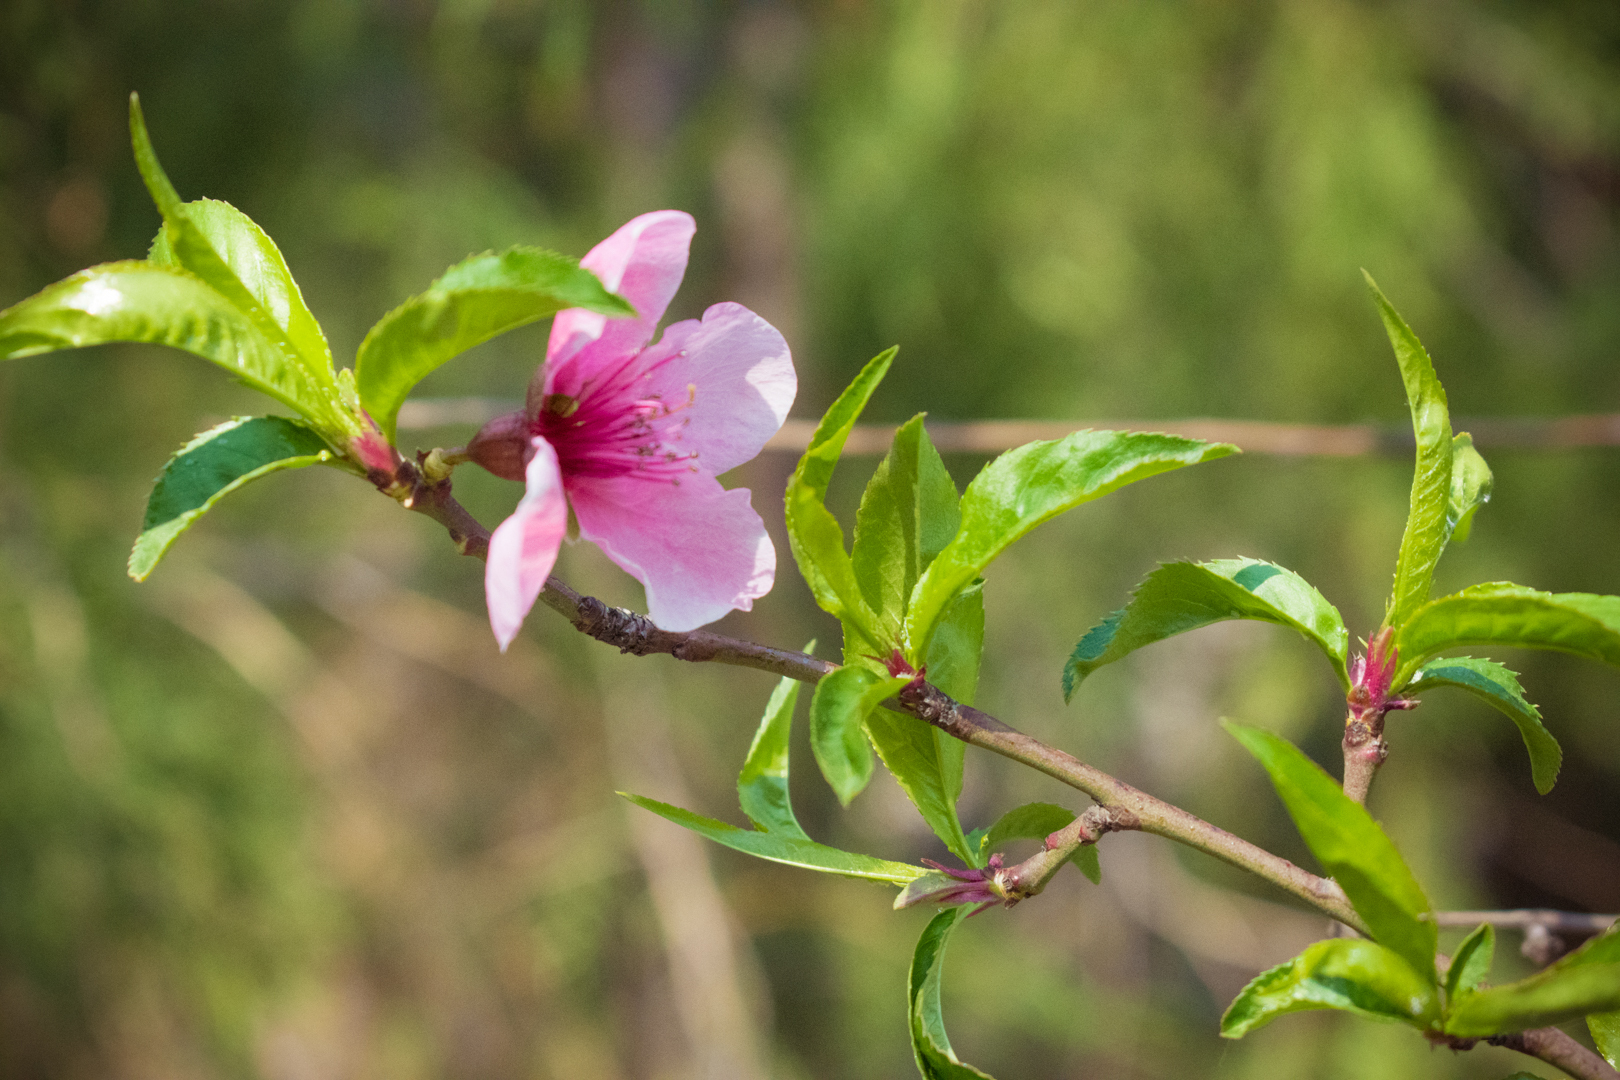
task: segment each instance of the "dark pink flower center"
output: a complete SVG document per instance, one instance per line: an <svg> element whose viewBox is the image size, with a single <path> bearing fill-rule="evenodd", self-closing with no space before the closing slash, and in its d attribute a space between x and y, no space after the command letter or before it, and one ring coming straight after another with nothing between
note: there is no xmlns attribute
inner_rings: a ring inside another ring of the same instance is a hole
<svg viewBox="0 0 1620 1080"><path fill-rule="evenodd" d="M688 385L686 397L673 402L645 391L657 369L685 353L675 353L644 367L637 352L583 384L575 396L548 394L532 424L535 433L544 436L558 454L560 470L565 477L611 478L625 476L676 484L685 476L696 471L696 452L684 449L681 444L688 417L679 416L695 398L695 386Z"/></svg>

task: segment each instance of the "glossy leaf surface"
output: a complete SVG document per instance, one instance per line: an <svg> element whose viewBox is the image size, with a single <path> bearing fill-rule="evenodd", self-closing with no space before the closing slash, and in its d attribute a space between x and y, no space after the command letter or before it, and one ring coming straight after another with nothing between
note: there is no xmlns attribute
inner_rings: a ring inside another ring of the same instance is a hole
<svg viewBox="0 0 1620 1080"><path fill-rule="evenodd" d="M886 653L882 634L876 628L876 618L865 601L845 545L842 527L824 504L826 492L847 436L890 366L897 351L892 347L870 361L825 413L786 487L785 502L786 526L793 555L820 608L860 629L860 635L880 654Z"/></svg>
<svg viewBox="0 0 1620 1080"><path fill-rule="evenodd" d="M307 415L310 401L320 395L303 368L288 361L285 351L272 342L246 315L195 276L181 269L136 260L94 266L52 285L0 313L0 359L13 359L65 349L119 342L163 345L185 350L221 366L249 386Z"/></svg>
<svg viewBox="0 0 1620 1080"><path fill-rule="evenodd" d="M1610 1065L1620 1069L1620 1011L1592 1013L1586 1017L1587 1026L1598 1051Z"/></svg>
<svg viewBox="0 0 1620 1080"><path fill-rule="evenodd" d="M1402 693L1419 694L1439 686L1449 686L1461 689L1483 700L1509 717L1519 729L1531 761L1533 779L1538 792L1545 794L1554 786L1561 765L1562 753L1557 741L1544 726L1538 708L1527 701L1514 673L1503 666L1488 660L1462 657L1433 660L1417 671Z"/></svg>
<svg viewBox="0 0 1620 1080"><path fill-rule="evenodd" d="M196 436L171 458L159 476L149 498L142 529L129 559L128 572L137 581L145 579L175 540L222 497L257 478L282 470L299 468L331 460L335 456L319 433L299 423L279 417L238 418L231 420Z"/></svg>
<svg viewBox="0 0 1620 1080"><path fill-rule="evenodd" d="M1564 651L1620 667L1620 597L1581 593L1552 594L1505 582L1480 584L1433 601L1419 609L1397 633L1400 662L1394 685L1399 689L1428 658L1453 647L1508 646Z"/></svg>
<svg viewBox="0 0 1620 1080"><path fill-rule="evenodd" d="M1452 485L1453 440L1446 397L1429 356L1415 334L1387 300L1369 274L1364 276L1377 304L1400 369L1410 409L1417 450L1408 519L1399 550L1394 587L1384 625L1399 627L1407 617L1427 600L1435 568L1450 533L1448 517Z"/></svg>
<svg viewBox="0 0 1620 1080"><path fill-rule="evenodd" d="M505 251L472 256L450 268L426 290L389 312L370 329L357 352L356 386L362 404L392 442L400 406L417 383L453 357L499 335L569 308L582 308L612 317L633 316L635 310L571 258L537 248L518 246Z"/></svg>
<svg viewBox="0 0 1620 1080"><path fill-rule="evenodd" d="M1333 664L1342 685L1349 686L1347 671L1348 634L1340 614L1318 591L1297 574L1269 562L1244 558L1197 563L1175 562L1162 565L1142 582L1125 608L1114 613L1093 628L1078 642L1063 672L1064 700L1069 700L1083 679L1100 667L1113 662L1141 647L1187 631L1225 620L1244 619L1263 621L1292 628L1317 645Z"/></svg>
<svg viewBox="0 0 1620 1080"><path fill-rule="evenodd" d="M1488 975L1494 955L1495 936L1493 927L1487 922L1468 935L1453 954L1446 978L1445 987L1448 1002L1455 1003L1460 996L1476 991Z"/></svg>
<svg viewBox="0 0 1620 1080"><path fill-rule="evenodd" d="M909 677L886 678L861 665L848 664L821 678L816 687L810 709L812 750L822 773L842 804L846 805L865 788L871 777L873 764L865 729L866 716L882 701L892 696L909 681Z"/></svg>
<svg viewBox="0 0 1620 1080"><path fill-rule="evenodd" d="M951 933L967 915L968 909L959 907L945 910L934 916L925 929L914 952L909 979L910 1026L915 1059L924 1080L990 1080L987 1074L960 1061L951 1046L944 1025L941 1003L941 983L945 948Z"/></svg>
<svg viewBox="0 0 1620 1080"><path fill-rule="evenodd" d="M1543 970L1521 981L1484 989L1458 999L1447 1012L1445 1031L1463 1037L1480 1037L1558 1024L1590 1014L1620 1010L1620 931L1611 929Z"/></svg>
<svg viewBox="0 0 1620 1080"><path fill-rule="evenodd" d="M1493 485L1493 476L1486 462L1474 447L1470 434L1460 433L1453 438L1451 488L1448 500L1446 534L1448 541L1465 542L1469 535L1475 513L1490 499Z"/></svg>
<svg viewBox="0 0 1620 1080"><path fill-rule="evenodd" d="M792 807L789 786L789 742L792 718L801 683L785 676L773 691L737 780L740 807L758 829L774 834L808 839L797 819ZM812 641L803 651L812 652L816 643Z"/></svg>
<svg viewBox="0 0 1620 1080"><path fill-rule="evenodd" d="M1305 842L1329 874L1336 879L1377 942L1395 951L1415 970L1433 982L1437 938L1434 923L1423 918L1431 909L1423 892L1393 844L1363 806L1346 797L1338 783L1288 741L1268 732L1227 722L1225 727L1262 763Z"/></svg>
<svg viewBox="0 0 1620 1080"><path fill-rule="evenodd" d="M281 252L264 230L238 209L223 201L204 199L181 204L186 219L200 234L258 306L273 320L310 368L332 372L332 356L324 333L308 308ZM168 228L159 231L148 253L149 263L186 268L174 248Z"/></svg>
<svg viewBox="0 0 1620 1080"><path fill-rule="evenodd" d="M319 428L336 438L359 433L360 423L343 404L325 340L299 298L296 310L285 300L298 291L278 251L261 230L240 212L221 204L194 210L195 204L184 204L159 163L148 135L137 96L131 94L129 119L136 165L165 223L152 251L153 261L189 272L214 291L262 334L277 356L277 366L293 370L278 373L282 382L296 391L291 400L283 398ZM239 269L254 281L255 289L246 283Z"/></svg>
<svg viewBox="0 0 1620 1080"><path fill-rule="evenodd" d="M1237 448L1161 434L1084 431L1053 441L1031 443L998 456L968 484L961 501L961 524L955 536L935 558L914 588L905 623L907 651L924 653L937 623L957 595L1012 543L1056 515L1151 475L1229 455Z"/></svg>
<svg viewBox="0 0 1620 1080"><path fill-rule="evenodd" d="M1439 1001L1434 985L1411 968L1399 954L1370 940L1341 938L1315 942L1294 959L1260 974L1243 989L1221 1018L1221 1036L1237 1039L1285 1014L1308 1010L1333 1009L1351 1012L1370 1019L1399 1022L1424 1029L1439 1017Z"/></svg>
<svg viewBox="0 0 1620 1080"><path fill-rule="evenodd" d="M957 488L923 428L923 415L917 415L897 431L889 451L867 485L858 511L851 552L852 567L864 599L876 617L875 631L891 645L899 643L904 612L917 579L957 532L960 518Z"/></svg>
<svg viewBox="0 0 1620 1080"><path fill-rule="evenodd" d="M733 849L772 861L853 878L860 878L902 885L927 872L924 868L839 850L797 836L744 829L648 798L620 792L628 800L679 825Z"/></svg>

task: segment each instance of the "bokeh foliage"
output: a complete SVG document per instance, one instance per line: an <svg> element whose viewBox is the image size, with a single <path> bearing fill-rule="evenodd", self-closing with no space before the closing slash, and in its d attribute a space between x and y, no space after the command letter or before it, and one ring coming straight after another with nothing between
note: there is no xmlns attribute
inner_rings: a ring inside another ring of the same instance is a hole
<svg viewBox="0 0 1620 1080"><path fill-rule="evenodd" d="M1173 3L346 0L12 3L0 5L0 307L94 261L143 255L158 223L130 160L123 102L134 88L181 193L234 202L276 237L343 364L373 320L467 254L523 242L578 254L632 214L669 205L693 211L701 227L677 319L724 298L747 303L786 332L802 372L801 416L816 416L870 355L902 346L871 417L1142 419L1203 415L1315 422L1402 419L1401 387L1357 269L1371 269L1433 353L1456 418L1619 411L1620 15L1607 3ZM153 349L111 348L7 365L0 383L0 1076L421 1076L904 1075L904 969L925 915L890 913L885 893L683 846L617 806L615 786L726 816L732 775L771 686L763 676L618 657L538 615L521 648L499 660L480 617L480 574L437 533L338 474L278 476L222 505L142 587L122 575L151 476L192 432L257 404L200 362ZM1249 456L1154 480L1047 526L996 566L989 583L981 706L1256 841L1308 858L1256 771L1215 727L1221 713L1283 732L1332 765L1339 695L1308 645L1262 626L1203 631L1095 675L1068 709L1057 678L1072 643L1161 559L1251 556L1296 569L1344 610L1354 636L1376 628L1404 515L1408 460L1274 461ZM944 989L957 1048L997 1076L1500 1075L1519 1066L1503 1051L1437 1058L1407 1033L1314 1016L1221 1046L1215 1020L1236 987L1320 930L1234 874L1145 837L1110 837L1101 889L1073 877L1013 912L978 918L954 939ZM1620 909L1616 676L1561 656L1515 657L1567 756L1557 789L1535 796L1512 725L1461 696L1391 719L1393 751L1372 803L1438 905ZM1613 450L1489 452L1497 492L1436 586L1512 578L1557 591L1620 592L1620 493ZM807 831L895 858L943 855L886 780L842 812L807 772L794 785ZM544 333L523 331L432 377L428 392L517 397ZM837 638L793 576L782 537L779 589L726 629L780 645ZM1069 799L1052 785L970 753L963 824L985 825L1017 801ZM565 553L564 577L629 603L625 581L582 548ZM792 463L770 456L739 472L769 520ZM506 484L457 477L470 505L492 522L517 496ZM832 491L852 511L861 471L846 465ZM415 434L424 447L466 438L449 429ZM960 485L979 462L947 458Z"/></svg>

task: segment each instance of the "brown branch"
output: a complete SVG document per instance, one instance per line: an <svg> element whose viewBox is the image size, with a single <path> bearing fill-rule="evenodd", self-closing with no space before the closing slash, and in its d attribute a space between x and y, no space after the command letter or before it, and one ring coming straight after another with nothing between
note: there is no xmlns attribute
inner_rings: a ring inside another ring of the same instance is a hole
<svg viewBox="0 0 1620 1080"><path fill-rule="evenodd" d="M1165 432L1210 441L1236 443L1247 453L1286 456L1330 456L1405 455L1413 450L1413 434L1407 425L1310 425L1214 418L1044 421L1032 420L934 421L928 430L937 448L947 452L998 453L1034 440L1055 439L1082 428ZM1455 430L1472 432L1476 447L1553 449L1620 445L1620 414L1595 414L1552 418L1506 417L1453 419ZM398 416L401 430L419 430L454 424L480 425L497 415L520 407L522 402L484 398L417 399L405 403ZM882 425L856 425L843 448L846 455L877 455L887 452L896 428ZM816 425L810 420L789 420L765 446L767 451L800 453L806 448Z"/></svg>
<svg viewBox="0 0 1620 1080"><path fill-rule="evenodd" d="M1484 922L1499 927L1523 929L1539 926L1554 932L1576 936L1594 936L1608 930L1620 917L1612 914L1598 914L1576 913L1544 909L1517 909L1497 911L1451 911L1435 912L1432 917L1437 926L1453 928L1473 928Z"/></svg>
<svg viewBox="0 0 1620 1080"><path fill-rule="evenodd" d="M1539 1059L1560 1069L1579 1080L1620 1080L1620 1073L1595 1052L1582 1045L1565 1032L1555 1027L1545 1027L1506 1035L1494 1036L1486 1040L1491 1045L1509 1048Z"/></svg>
<svg viewBox="0 0 1620 1080"><path fill-rule="evenodd" d="M930 684L919 682L885 705L928 722L956 738L1025 764L1085 793L1110 812L1115 828L1134 828L1180 842L1261 876L1331 917L1364 932L1366 928L1339 886L1170 804L1157 799L1065 753L1014 730L988 714L960 704ZM838 666L801 652L778 649L704 630L675 632L659 629L646 617L580 594L555 577L548 579L539 599L569 620L579 631L633 655L665 654L691 662L712 662L747 667L814 684ZM401 503L446 525L462 553L487 559L488 534L451 495L449 481L417 485L412 496Z"/></svg>

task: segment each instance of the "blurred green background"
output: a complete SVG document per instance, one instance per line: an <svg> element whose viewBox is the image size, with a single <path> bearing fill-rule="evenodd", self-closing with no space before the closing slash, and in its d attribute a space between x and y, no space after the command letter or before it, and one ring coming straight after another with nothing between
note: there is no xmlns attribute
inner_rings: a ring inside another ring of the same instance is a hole
<svg viewBox="0 0 1620 1080"><path fill-rule="evenodd" d="M736 2L602 0L7 0L0 4L0 307L92 262L141 257L158 225L127 148L126 95L138 89L160 154L183 196L228 199L276 238L343 361L376 318L466 253L528 242L579 255L632 214L673 205L698 217L692 265L672 318L737 299L785 331L801 372L798 417L814 417L866 359L893 342L903 348L870 418L1166 419L1193 415L1315 423L1403 421L1400 381L1357 268L1369 268L1431 349L1458 416L1539 416L1620 411L1620 8L1612 3L1444 0ZM123 575L150 478L191 433L264 403L195 357L132 346L30 359L0 370L0 1076L121 1078L900 1077L912 1074L903 1007L905 965L927 913L889 911L890 893L710 850L615 799L626 788L739 821L730 784L772 682L758 673L617 656L541 610L505 658L482 620L480 571L431 527L349 477L320 469L277 476L222 503L140 587ZM1249 555L1282 561L1341 604L1355 634L1377 625L1404 516L1410 461L1248 456L1152 480L1044 527L991 570L981 707L1243 835L1308 861L1261 773L1215 726L1221 714L1281 730L1335 770L1342 703L1313 648L1271 627L1220 626L1162 644L1096 676L1065 709L1057 677L1071 644L1160 559ZM1111 836L1100 889L1072 875L1016 911L987 914L957 935L947 967L947 1016L958 1051L1000 1077L1497 1077L1532 1062L1505 1051L1433 1052L1410 1031L1320 1014L1288 1018L1234 1045L1215 1036L1218 1013L1243 982L1326 929L1257 882L1147 836ZM1470 699L1438 697L1392 720L1394 753L1371 798L1439 906L1620 910L1620 676L1558 655L1510 656L1567 752L1559 787L1538 798L1513 726ZM1550 589L1620 593L1620 456L1592 449L1491 451L1497 498L1440 570L1440 589L1503 578ZM943 854L887 778L841 812L810 765L800 730L795 793L814 836L894 858ZM779 588L722 630L836 656L837 627L812 608L778 536ZM540 326L484 346L424 384L422 394L516 397L544 348ZM971 753L962 816L971 828L1030 798L1081 804L1056 784ZM584 545L565 551L560 573L579 588L634 605L635 585ZM773 529L790 458L771 453L737 472ZM489 523L516 502L515 485L458 474L457 491ZM872 460L847 461L834 492L851 509ZM420 447L464 441L465 427L406 433ZM949 458L960 485L983 459Z"/></svg>

